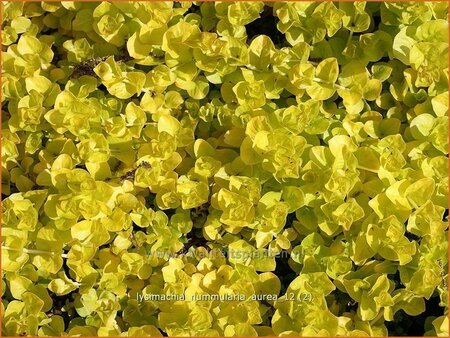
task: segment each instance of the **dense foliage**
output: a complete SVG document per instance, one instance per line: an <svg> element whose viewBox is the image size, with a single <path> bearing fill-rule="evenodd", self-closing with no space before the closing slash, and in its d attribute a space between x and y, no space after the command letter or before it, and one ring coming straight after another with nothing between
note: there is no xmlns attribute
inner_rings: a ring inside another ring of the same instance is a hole
<svg viewBox="0 0 450 338"><path fill-rule="evenodd" d="M2 27L2 335L158 336L373 335L448 335L447 242L448 189L448 2L329 2L250 2L3 2ZM152 294L168 298L148 299Z"/></svg>

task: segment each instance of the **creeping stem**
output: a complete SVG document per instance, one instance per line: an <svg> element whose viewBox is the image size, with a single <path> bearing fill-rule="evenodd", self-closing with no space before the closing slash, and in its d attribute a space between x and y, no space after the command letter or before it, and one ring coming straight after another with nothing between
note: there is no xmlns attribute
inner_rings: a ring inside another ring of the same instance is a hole
<svg viewBox="0 0 450 338"><path fill-rule="evenodd" d="M2 250L14 251L19 252L23 252L28 254L43 255L49 255L54 256L58 253L55 252L40 250L24 248L20 249L10 247L1 245ZM67 258L67 254L62 253L61 256L63 258Z"/></svg>

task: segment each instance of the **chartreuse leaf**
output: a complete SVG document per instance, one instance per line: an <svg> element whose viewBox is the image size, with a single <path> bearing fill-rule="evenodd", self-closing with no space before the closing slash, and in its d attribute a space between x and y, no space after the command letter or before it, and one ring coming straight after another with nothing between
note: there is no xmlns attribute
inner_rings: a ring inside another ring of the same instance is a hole
<svg viewBox="0 0 450 338"><path fill-rule="evenodd" d="M242 81L233 86L233 91L236 96L238 103L245 107L253 109L261 107L265 104L264 89L264 81L256 81L252 83Z"/></svg>
<svg viewBox="0 0 450 338"><path fill-rule="evenodd" d="M250 64L258 69L262 70L266 69L270 66L272 58L275 52L275 47L272 41L269 37L264 35L260 35L252 41L249 47L249 60Z"/></svg>
<svg viewBox="0 0 450 338"><path fill-rule="evenodd" d="M63 273L59 275L62 278L58 278L51 281L48 286L49 290L60 296L60 295L64 295L69 293L72 291L76 290L78 287L77 283L74 282L70 280Z"/></svg>
<svg viewBox="0 0 450 338"><path fill-rule="evenodd" d="M217 199L219 208L222 210L222 215L220 221L232 227L243 227L246 223L250 223L254 216L255 211L251 201L247 198L237 193L232 192L226 189L221 189L218 194Z"/></svg>
<svg viewBox="0 0 450 338"><path fill-rule="evenodd" d="M230 262L235 264L239 263L241 264L250 265L254 267L256 271L273 271L275 268L275 258L270 256L266 249L256 249L244 241L238 241L230 244L228 250L230 257Z"/></svg>

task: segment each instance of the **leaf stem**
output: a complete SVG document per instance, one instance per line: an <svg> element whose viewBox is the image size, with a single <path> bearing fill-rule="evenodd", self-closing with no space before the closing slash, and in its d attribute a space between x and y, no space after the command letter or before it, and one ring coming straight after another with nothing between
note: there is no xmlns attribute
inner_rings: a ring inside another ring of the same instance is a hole
<svg viewBox="0 0 450 338"><path fill-rule="evenodd" d="M334 85L335 88L343 90L348 90L348 88L344 86L340 85L336 83Z"/></svg>
<svg viewBox="0 0 450 338"><path fill-rule="evenodd" d="M370 321L370 325L375 325L375 324L383 315L383 310L380 310L380 311L376 317L372 320Z"/></svg>
<svg viewBox="0 0 450 338"><path fill-rule="evenodd" d="M350 31L346 45L346 47L347 49L352 39L353 35L353 31L350 30Z"/></svg>
<svg viewBox="0 0 450 338"><path fill-rule="evenodd" d="M55 252L40 250L24 248L20 249L10 247L1 245L2 250L6 250L19 252L23 252L28 254L45 255L51 255L53 256L58 253ZM67 258L67 254L62 253L61 256L63 258Z"/></svg>
<svg viewBox="0 0 450 338"><path fill-rule="evenodd" d="M313 81L314 81L318 83L330 84L333 85L334 88L339 89L346 90L349 88L340 85L336 83L333 83L327 82L319 78L315 77L314 76Z"/></svg>

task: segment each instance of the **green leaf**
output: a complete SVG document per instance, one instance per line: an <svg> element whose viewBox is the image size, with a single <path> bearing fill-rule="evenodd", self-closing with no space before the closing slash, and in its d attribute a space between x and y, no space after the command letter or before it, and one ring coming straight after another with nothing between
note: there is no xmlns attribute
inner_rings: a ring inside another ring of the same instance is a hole
<svg viewBox="0 0 450 338"><path fill-rule="evenodd" d="M326 83L331 83L329 84L335 83L337 79L339 74L339 70L338 63L336 58L327 58L319 63L317 67L315 72L317 78Z"/></svg>

